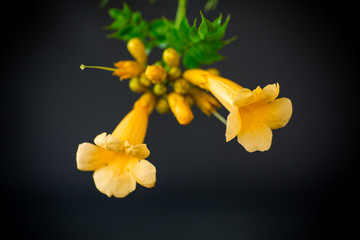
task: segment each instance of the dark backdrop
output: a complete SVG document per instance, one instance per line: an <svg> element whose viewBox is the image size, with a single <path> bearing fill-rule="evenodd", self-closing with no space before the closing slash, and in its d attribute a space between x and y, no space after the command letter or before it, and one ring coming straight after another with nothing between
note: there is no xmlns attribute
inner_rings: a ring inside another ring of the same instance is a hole
<svg viewBox="0 0 360 240"><path fill-rule="evenodd" d="M25 239L147 239L323 239L330 236L345 238L355 231L357 211L356 185L358 166L355 155L351 155L351 143L358 143L358 136L355 132L356 94L351 94L357 76L358 40L358 13L350 2L307 1L221 0L215 12L205 13L212 21L220 13L232 15L226 37L237 36L237 40L224 48L221 52L229 58L216 64L224 76L250 88L277 82L281 85L280 96L289 97L293 103L294 112L291 120L285 128L275 131L271 149L264 153L248 153L235 141L225 142L225 126L212 117L208 118L194 108L195 120L188 126L180 126L172 115L160 115L155 112L151 117L146 141L152 153L148 159L157 167L157 182L155 188L147 189L138 185L137 190L124 199L109 198L96 190L91 173L76 170L75 154L79 143L92 141L95 136L104 131L110 132L127 113L139 95L130 92L126 81L121 83L108 72L97 70L80 71L79 64L111 66L114 61L131 58L123 41L105 38L108 32L102 29L111 22L107 14L108 7L121 7L121 1L112 0L106 8L98 9L98 0L60 1L13 1L3 9L2 24L6 33L2 38L4 78L1 97L3 125L1 169L1 195L6 229L14 236L21 236ZM172 19L176 11L176 1L159 0L153 5L146 0L127 1L132 9L142 11L145 18L149 20L163 15ZM199 11L206 1L191 1L187 4L189 21L200 17ZM154 51L149 59L154 62L160 55L161 51Z"/></svg>

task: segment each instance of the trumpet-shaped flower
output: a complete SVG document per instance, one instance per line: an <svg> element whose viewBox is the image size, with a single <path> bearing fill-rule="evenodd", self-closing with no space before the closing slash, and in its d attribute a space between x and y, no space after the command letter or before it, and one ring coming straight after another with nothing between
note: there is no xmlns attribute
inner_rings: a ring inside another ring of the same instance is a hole
<svg viewBox="0 0 360 240"><path fill-rule="evenodd" d="M119 76L121 80L140 76L142 72L144 72L145 69L143 65L135 61L127 60L123 61L119 61L113 65L116 67L116 68L114 72L114 75Z"/></svg>
<svg viewBox="0 0 360 240"><path fill-rule="evenodd" d="M119 76L120 80L127 79L135 77L139 77L145 70L145 68L147 61L147 56L143 42L139 38L134 38L128 41L127 47L130 54L134 57L136 61L130 60L124 60L114 63L115 68L106 67L100 66L86 66L81 64L80 68L83 70L86 68L93 68L105 70L113 72L113 75Z"/></svg>
<svg viewBox="0 0 360 240"><path fill-rule="evenodd" d="M185 71L183 77L190 82L198 86L208 90L221 102L230 113L227 118L226 135L226 141L231 141L236 135L238 141L248 152L261 151L266 151L270 148L272 140L272 129L277 129L285 126L290 120L292 113L292 104L289 98L282 98L276 99L279 93L279 84L268 85L262 89L259 87L252 91L250 89L244 88L228 79L213 75L206 71L198 69L193 69Z"/></svg>
<svg viewBox="0 0 360 240"><path fill-rule="evenodd" d="M84 171L94 171L93 176L96 188L101 192L109 197L114 196L118 198L123 198L136 189L136 182L145 187L150 188L154 186L156 181L156 170L154 166L144 158L149 156L150 152L147 147L143 142L146 132L149 116L153 110L156 98L151 92L143 94L135 104L133 110L128 113L115 129L112 134L103 133L97 136L94 140L95 145L90 143L83 143L79 145L76 158L78 169Z"/></svg>

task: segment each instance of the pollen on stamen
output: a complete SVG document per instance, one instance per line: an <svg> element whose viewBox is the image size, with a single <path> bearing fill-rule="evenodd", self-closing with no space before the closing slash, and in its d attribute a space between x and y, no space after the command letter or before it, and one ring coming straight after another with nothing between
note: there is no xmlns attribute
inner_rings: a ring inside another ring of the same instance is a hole
<svg viewBox="0 0 360 240"><path fill-rule="evenodd" d="M81 70L83 70L87 67L85 65L81 64L80 67Z"/></svg>

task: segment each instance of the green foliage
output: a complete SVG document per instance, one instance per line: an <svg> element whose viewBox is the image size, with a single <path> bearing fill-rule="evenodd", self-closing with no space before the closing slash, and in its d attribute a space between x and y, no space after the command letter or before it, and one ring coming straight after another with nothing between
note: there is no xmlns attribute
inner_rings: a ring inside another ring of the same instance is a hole
<svg viewBox="0 0 360 240"><path fill-rule="evenodd" d="M229 15L223 24L221 14L215 21L211 22L201 14L202 21L197 29L196 21L190 26L186 17L181 21L178 28L174 26L168 26L167 37L169 41L169 46L173 47L183 54L183 65L189 68L198 68L202 64L209 65L224 58L219 54L219 50L225 45L229 43L233 40L224 41L222 40L225 34L225 31L229 22Z"/></svg>
<svg viewBox="0 0 360 240"><path fill-rule="evenodd" d="M119 39L126 42L135 37L139 38L143 40L148 50L150 50L154 47L164 48L169 47L173 47L182 55L183 61L183 65L187 68L198 68L202 64L209 65L224 58L219 54L219 50L224 46L232 41L233 38L226 41L222 40L229 22L229 15L223 23L221 15L212 22L205 18L201 12L201 24L197 27L196 18L192 25L190 25L187 18L183 17L179 24L175 25L174 21L167 20L166 18L160 18L149 22L143 19L140 12L133 12L125 2L123 9L109 9L109 15L115 21L106 28L116 31L109 35L109 37Z"/></svg>

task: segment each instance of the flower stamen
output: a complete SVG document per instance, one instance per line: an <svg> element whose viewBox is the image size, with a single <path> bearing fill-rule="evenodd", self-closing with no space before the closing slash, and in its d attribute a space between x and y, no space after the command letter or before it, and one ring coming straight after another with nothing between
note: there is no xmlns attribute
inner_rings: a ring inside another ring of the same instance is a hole
<svg viewBox="0 0 360 240"><path fill-rule="evenodd" d="M81 70L85 70L83 69L87 68L100 69L114 72L114 71L118 70L117 68L113 68L100 66L86 66L82 64L80 66Z"/></svg>

